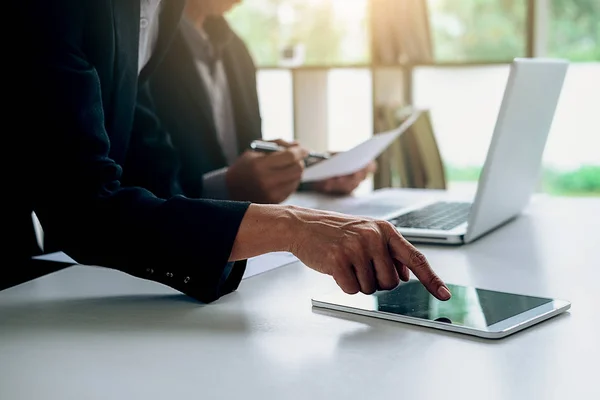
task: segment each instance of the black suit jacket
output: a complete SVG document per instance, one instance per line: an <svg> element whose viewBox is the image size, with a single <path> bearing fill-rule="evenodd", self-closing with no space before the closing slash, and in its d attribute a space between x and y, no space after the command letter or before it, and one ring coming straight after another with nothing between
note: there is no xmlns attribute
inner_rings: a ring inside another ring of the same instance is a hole
<svg viewBox="0 0 600 400"><path fill-rule="evenodd" d="M9 243L10 268L14 270L25 264L35 250L32 244L31 212L35 211L48 235L54 238L64 251L80 263L115 268L136 276L161 282L205 302L211 301L236 288L243 273L244 265L236 266L224 280L223 274L238 228L249 204L242 203L193 200L179 196L163 199L140 187L122 187L120 180L130 144L138 140L150 142L165 151L166 135L156 122L151 107L138 105L138 91L157 66L170 43L184 4L183 0L165 0L157 49L138 79L138 44L140 17L140 0L32 0L18 3L15 18L19 25L12 38L10 75L12 82L8 96L11 103L6 126L13 126L8 147L16 157L10 170L4 169L4 176L10 176L7 216L11 217L7 230L16 232L15 241ZM146 131L140 140L133 121L145 121L146 127L156 127L155 131Z"/></svg>
<svg viewBox="0 0 600 400"><path fill-rule="evenodd" d="M156 111L162 122L169 132L174 145L178 152L178 160L181 164L180 176L181 188L186 195L199 198L202 194L202 174L227 166L227 162L217 138L217 133L211 105L205 84L198 72L188 43L180 29L174 36L172 44L160 65L150 79L150 86ZM240 153L249 148L251 142L262 137L260 112L257 92L256 67L245 43L230 30L230 39L222 49L222 59L230 90L238 140L238 149ZM146 182L149 186L158 187L164 186L162 182L149 183L148 174L141 173L133 180ZM219 18L223 29L230 29L223 18ZM171 160L164 160L165 164ZM159 177L160 173L153 176Z"/></svg>

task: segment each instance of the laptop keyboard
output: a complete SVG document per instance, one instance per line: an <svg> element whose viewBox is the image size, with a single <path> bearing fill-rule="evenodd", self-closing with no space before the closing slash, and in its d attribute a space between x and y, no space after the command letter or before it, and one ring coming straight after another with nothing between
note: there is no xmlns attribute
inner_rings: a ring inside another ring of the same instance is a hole
<svg viewBox="0 0 600 400"><path fill-rule="evenodd" d="M472 203L452 202L437 202L430 205L412 211L389 220L394 226L401 228L412 228L421 229L444 230L450 230L463 223L467 222L470 209Z"/></svg>

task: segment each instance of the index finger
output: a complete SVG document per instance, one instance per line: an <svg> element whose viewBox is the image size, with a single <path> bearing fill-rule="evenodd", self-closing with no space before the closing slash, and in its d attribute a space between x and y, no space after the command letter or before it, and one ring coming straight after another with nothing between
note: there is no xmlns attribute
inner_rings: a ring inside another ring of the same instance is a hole
<svg viewBox="0 0 600 400"><path fill-rule="evenodd" d="M390 226L388 245L390 249L392 258L398 260L412 271L420 282L425 286L430 293L440 300L444 301L450 299L451 294L448 288L438 275L434 272L425 256L397 232L396 229Z"/></svg>
<svg viewBox="0 0 600 400"><path fill-rule="evenodd" d="M288 167L306 158L309 152L301 146L292 146L287 148L283 151L279 151L271 154L264 158L265 162L267 163L270 168L283 168Z"/></svg>

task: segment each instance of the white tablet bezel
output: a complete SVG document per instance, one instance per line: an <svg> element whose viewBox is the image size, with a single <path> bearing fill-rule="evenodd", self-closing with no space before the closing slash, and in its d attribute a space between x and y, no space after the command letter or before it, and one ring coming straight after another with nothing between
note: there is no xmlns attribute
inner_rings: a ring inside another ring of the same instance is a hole
<svg viewBox="0 0 600 400"><path fill-rule="evenodd" d="M416 325L471 335L488 339L499 339L519 331L557 315L569 309L571 305L568 301L553 299L549 302L491 325L486 328L477 328L424 319L380 311L370 310L351 304L350 296L340 292L316 297L312 299L312 306L330 310L339 311Z"/></svg>

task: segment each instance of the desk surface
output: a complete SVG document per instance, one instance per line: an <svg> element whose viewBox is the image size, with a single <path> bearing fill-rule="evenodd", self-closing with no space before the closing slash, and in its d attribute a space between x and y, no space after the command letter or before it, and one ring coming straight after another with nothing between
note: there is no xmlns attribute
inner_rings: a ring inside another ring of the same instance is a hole
<svg viewBox="0 0 600 400"><path fill-rule="evenodd" d="M401 398L522 399L583 399L600 398L598 377L600 353L600 314L598 307L600 268L600 201L596 199L565 199L541 198L520 218L472 244L461 247L421 247L446 282L567 299L574 303L570 312L496 342L364 317L322 313L311 309L310 296L336 288L332 280L297 263L244 281L238 291L209 306L199 305L168 289L109 269L75 266L0 293L0 399L159 399L184 398L215 399L369 399Z"/></svg>

